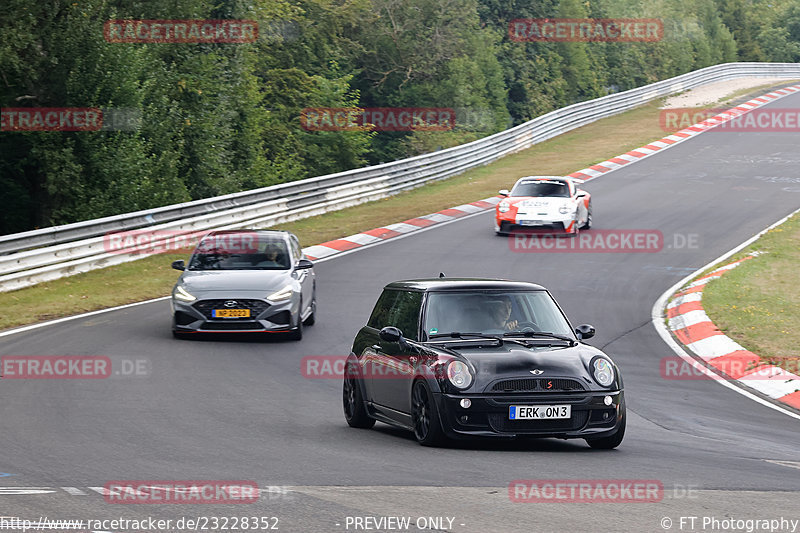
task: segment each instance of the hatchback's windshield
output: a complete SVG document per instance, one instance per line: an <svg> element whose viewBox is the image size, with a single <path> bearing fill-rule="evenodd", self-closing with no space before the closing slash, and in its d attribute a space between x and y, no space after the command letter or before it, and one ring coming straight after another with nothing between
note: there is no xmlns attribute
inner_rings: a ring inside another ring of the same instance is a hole
<svg viewBox="0 0 800 533"><path fill-rule="evenodd" d="M286 243L282 238L248 233L254 240L246 246L229 247L224 245L216 246L206 241L210 236L201 241L191 258L188 269L193 270L282 270L289 269L291 264L289 251Z"/></svg>
<svg viewBox="0 0 800 533"><path fill-rule="evenodd" d="M522 182L517 184L511 192L511 196L549 197L569 197L569 193L567 185L563 183L557 182L535 181L537 182Z"/></svg>
<svg viewBox="0 0 800 533"><path fill-rule="evenodd" d="M495 335L516 331L545 332L575 338L568 323L550 295L545 291L477 291L473 292L431 292L427 300L424 330L428 336L456 332L465 332Z"/></svg>

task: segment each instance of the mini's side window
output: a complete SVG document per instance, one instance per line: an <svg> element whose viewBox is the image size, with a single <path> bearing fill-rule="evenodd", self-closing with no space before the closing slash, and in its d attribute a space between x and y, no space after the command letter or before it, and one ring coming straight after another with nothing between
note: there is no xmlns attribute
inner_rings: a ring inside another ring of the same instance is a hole
<svg viewBox="0 0 800 533"><path fill-rule="evenodd" d="M391 326L392 325L400 329L405 337L412 340L418 340L418 329L420 310L423 292L413 291L397 291L398 294L388 318Z"/></svg>
<svg viewBox="0 0 800 533"><path fill-rule="evenodd" d="M385 289L377 301L369 320L367 324L368 326L379 330L384 327L390 325L389 320L390 313L399 291Z"/></svg>

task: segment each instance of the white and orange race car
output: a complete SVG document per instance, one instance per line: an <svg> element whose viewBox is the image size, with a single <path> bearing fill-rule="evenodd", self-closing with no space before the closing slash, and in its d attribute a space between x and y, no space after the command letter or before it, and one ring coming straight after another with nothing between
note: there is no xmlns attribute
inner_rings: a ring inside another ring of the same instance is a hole
<svg viewBox="0 0 800 533"><path fill-rule="evenodd" d="M579 229L589 229L592 224L592 211L591 194L577 187L583 180L558 176L530 176L519 179L510 192L506 189L498 191L503 198L496 206L495 232L500 236L514 232L528 232L576 235Z"/></svg>

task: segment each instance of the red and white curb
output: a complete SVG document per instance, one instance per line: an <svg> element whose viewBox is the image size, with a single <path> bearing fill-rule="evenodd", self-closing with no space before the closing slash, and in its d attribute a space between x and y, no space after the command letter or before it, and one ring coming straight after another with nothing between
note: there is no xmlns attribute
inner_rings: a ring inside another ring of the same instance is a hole
<svg viewBox="0 0 800 533"><path fill-rule="evenodd" d="M423 216L304 248L303 252L311 260L326 258L337 254L417 231L434 225L491 209L500 201L501 197L492 197ZM738 116L800 90L800 84L777 90L758 97L701 122L683 129L673 134L621 155L572 173L567 176L588 181L629 164L643 159L711 129Z"/></svg>
<svg viewBox="0 0 800 533"><path fill-rule="evenodd" d="M751 255L718 268L690 283L683 289L675 294L673 299L666 306L667 327L682 344L695 355L729 378L766 396L800 410L800 377L776 366L763 363L759 356L747 350L720 331L713 323L705 312L702 305L702 293L706 284L739 266L744 261L755 257Z"/></svg>
<svg viewBox="0 0 800 533"><path fill-rule="evenodd" d="M409 233L437 224L451 221L464 216L485 211L494 207L500 200L499 196L486 199L450 208L431 214L410 219L402 222L389 225L339 239L308 247L303 249L304 254L310 259L314 260L324 258L342 252Z"/></svg>
<svg viewBox="0 0 800 533"><path fill-rule="evenodd" d="M571 177L588 180L598 177L610 171L615 170L630 163L638 161L722 124L747 112L791 94L800 90L800 84L780 89L750 100L742 104L727 110L703 121L683 129L661 139L608 160L570 174Z"/></svg>

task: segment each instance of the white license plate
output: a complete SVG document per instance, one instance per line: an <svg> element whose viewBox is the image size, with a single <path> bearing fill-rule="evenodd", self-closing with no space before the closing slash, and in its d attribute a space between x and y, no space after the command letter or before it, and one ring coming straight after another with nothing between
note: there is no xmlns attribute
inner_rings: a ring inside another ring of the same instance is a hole
<svg viewBox="0 0 800 533"><path fill-rule="evenodd" d="M538 220L534 220L520 219L518 223L521 225L530 226L538 226L543 225L546 223L544 221Z"/></svg>
<svg viewBox="0 0 800 533"><path fill-rule="evenodd" d="M522 405L520 406L510 406L509 411L509 419L512 420L551 419L567 419L571 417L571 405Z"/></svg>

